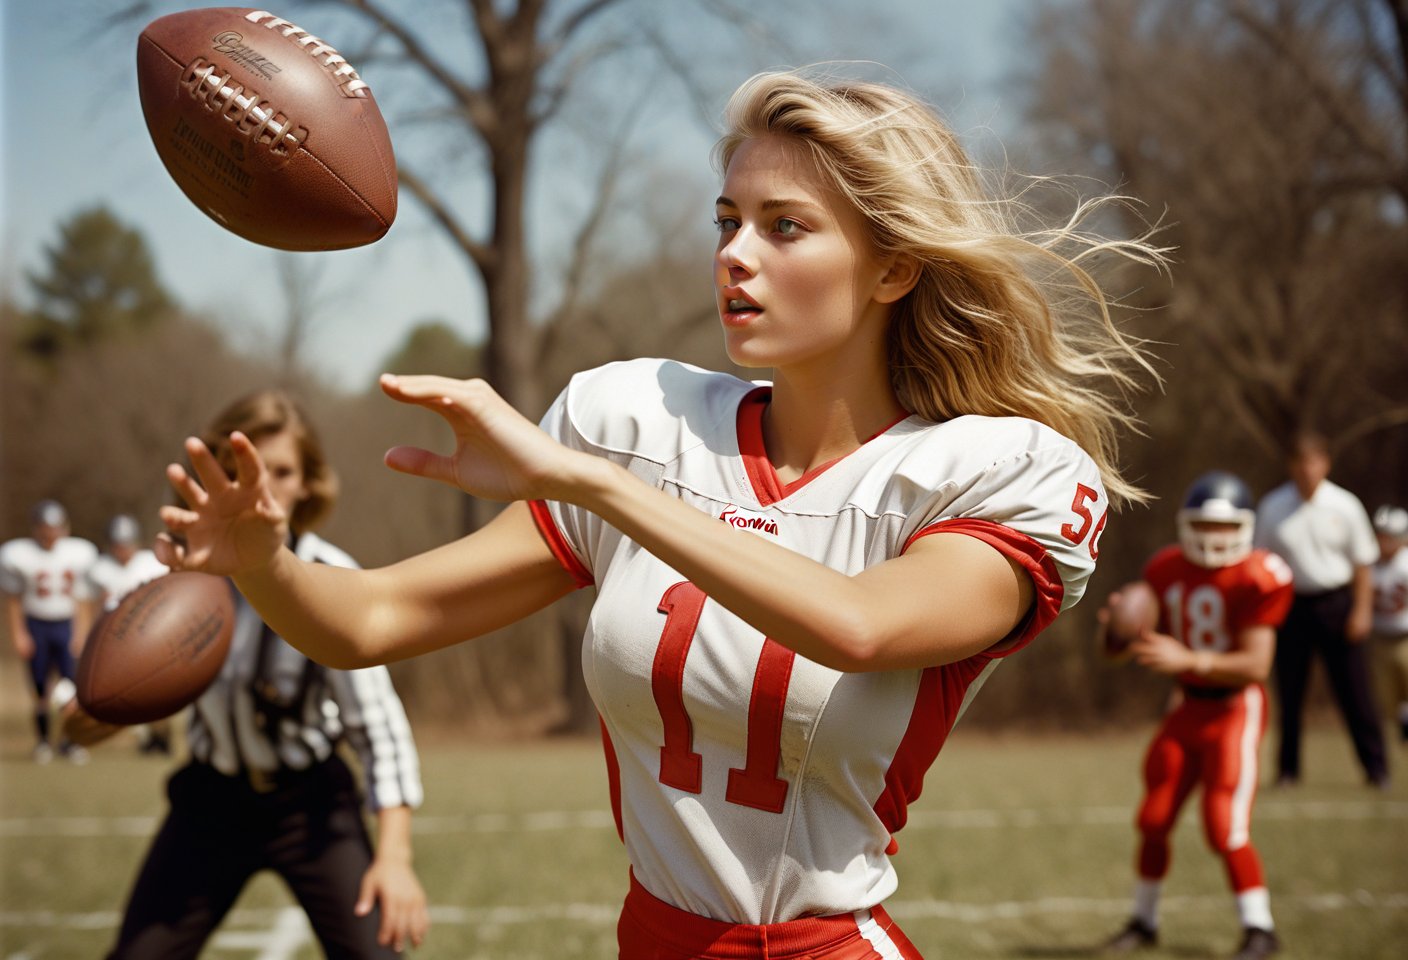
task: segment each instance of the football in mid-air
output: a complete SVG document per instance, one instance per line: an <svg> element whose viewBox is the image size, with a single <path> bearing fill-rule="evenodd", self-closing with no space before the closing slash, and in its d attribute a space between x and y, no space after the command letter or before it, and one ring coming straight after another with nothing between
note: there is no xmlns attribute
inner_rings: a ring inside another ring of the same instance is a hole
<svg viewBox="0 0 1408 960"><path fill-rule="evenodd" d="M77 670L77 697L84 710L98 720L116 724L146 723L172 715L197 698L220 672L230 645L236 615L232 587L226 579L202 573L175 572L146 583L123 598L120 604L101 618L88 635Z"/></svg>
<svg viewBox="0 0 1408 960"><path fill-rule="evenodd" d="M1124 585L1113 595L1105 635L1105 653L1112 657L1123 656L1144 631L1156 629L1160 614L1159 600L1153 588L1146 582L1141 580Z"/></svg>
<svg viewBox="0 0 1408 960"><path fill-rule="evenodd" d="M142 31L137 44L137 71L141 104L156 150L176 184L197 207L223 226L254 243L287 250L333 250L365 245L385 235L397 211L397 172L388 130L369 87L332 45L267 11L243 8L191 9L156 19Z"/></svg>

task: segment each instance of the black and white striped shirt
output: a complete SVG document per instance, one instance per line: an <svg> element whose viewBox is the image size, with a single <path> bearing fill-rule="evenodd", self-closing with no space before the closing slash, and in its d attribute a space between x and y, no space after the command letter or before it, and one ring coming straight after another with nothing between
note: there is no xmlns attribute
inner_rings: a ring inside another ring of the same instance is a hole
<svg viewBox="0 0 1408 960"><path fill-rule="evenodd" d="M419 807L423 797L418 755L402 704L383 665L349 672L318 666L269 630L252 607L237 597L237 617L229 655L218 677L192 707L187 740L193 757L232 777L250 769L272 774L281 769L301 770L329 758L344 737L357 753L366 779L366 794L372 811L394 806ZM346 553L308 532L298 538L293 551L302 560L346 567L358 566Z"/></svg>

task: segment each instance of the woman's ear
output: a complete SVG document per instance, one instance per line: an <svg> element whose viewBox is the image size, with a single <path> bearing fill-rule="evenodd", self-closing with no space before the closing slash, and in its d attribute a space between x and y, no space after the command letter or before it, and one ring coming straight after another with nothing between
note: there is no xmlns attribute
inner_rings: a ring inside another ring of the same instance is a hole
<svg viewBox="0 0 1408 960"><path fill-rule="evenodd" d="M896 253L893 258L887 271L875 288L874 299L881 303L895 303L913 290L920 277L920 261L910 254Z"/></svg>

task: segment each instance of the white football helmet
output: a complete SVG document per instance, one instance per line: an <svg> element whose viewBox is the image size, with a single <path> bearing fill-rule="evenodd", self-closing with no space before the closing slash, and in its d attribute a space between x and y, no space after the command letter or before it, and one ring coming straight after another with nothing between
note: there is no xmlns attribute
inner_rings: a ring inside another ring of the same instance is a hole
<svg viewBox="0 0 1408 960"><path fill-rule="evenodd" d="M1198 478L1190 488L1177 515L1177 525L1180 544L1187 559L1200 566L1211 568L1230 566L1246 558L1252 552L1255 515L1251 491L1241 479L1225 471L1212 471ZM1237 525L1226 530L1211 531L1199 530L1193 525L1198 520Z"/></svg>
<svg viewBox="0 0 1408 960"><path fill-rule="evenodd" d="M1376 532L1395 539L1403 539L1408 536L1408 511L1401 507L1389 505L1383 505L1376 510L1373 517L1373 525Z"/></svg>

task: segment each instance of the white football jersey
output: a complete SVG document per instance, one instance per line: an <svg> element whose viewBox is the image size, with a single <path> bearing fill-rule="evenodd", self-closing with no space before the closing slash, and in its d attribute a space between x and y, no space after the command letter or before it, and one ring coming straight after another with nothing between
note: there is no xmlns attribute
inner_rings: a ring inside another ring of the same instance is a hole
<svg viewBox="0 0 1408 960"><path fill-rule="evenodd" d="M101 555L87 572L91 594L102 601L104 610L114 609L123 598L134 589L169 572L168 568L157 559L152 550L138 550L125 565L109 554Z"/></svg>
<svg viewBox="0 0 1408 960"><path fill-rule="evenodd" d="M0 591L19 596L26 616L49 621L61 621L73 618L77 601L87 600L90 596L85 574L99 554L97 548L89 541L74 537L63 537L56 541L51 549L45 550L33 538L19 538L0 545Z"/></svg>
<svg viewBox="0 0 1408 960"><path fill-rule="evenodd" d="M1408 636L1408 548L1400 548L1390 557L1380 559L1372 568L1374 595L1373 625L1376 632L1389 636Z"/></svg>
<svg viewBox="0 0 1408 960"><path fill-rule="evenodd" d="M901 420L854 452L787 485L779 481L762 445L761 418L771 388L670 361L637 359L578 374L544 417L543 428L566 445L614 460L646 482L748 534L767 538L851 575L899 555L918 537L942 531L978 537L1028 569L1038 594L1029 620L995 648L965 661L924 669L845 674L798 657L705 596L678 573L586 510L559 502L533 503L533 514L558 559L583 583L599 588L583 644L584 674L602 719L614 810L636 879L653 895L692 913L735 923L760 924L869 908L895 890L894 837L957 716L999 658L1019 649L1080 596L1093 568L1108 505L1094 463L1072 441L1029 419L968 416L940 424L913 417Z"/></svg>

